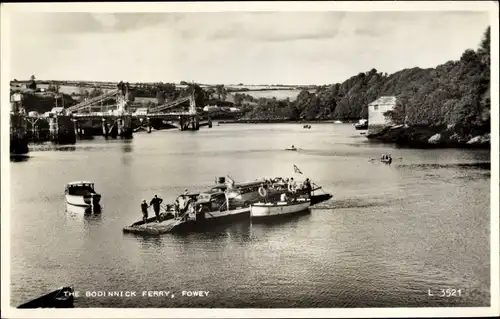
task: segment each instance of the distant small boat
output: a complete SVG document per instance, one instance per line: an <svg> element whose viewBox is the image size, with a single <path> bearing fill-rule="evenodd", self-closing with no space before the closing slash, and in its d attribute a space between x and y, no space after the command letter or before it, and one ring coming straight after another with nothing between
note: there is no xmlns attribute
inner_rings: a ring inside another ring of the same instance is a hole
<svg viewBox="0 0 500 319"><path fill-rule="evenodd" d="M311 125L304 125L303 128L310 129L311 129Z"/></svg>
<svg viewBox="0 0 500 319"><path fill-rule="evenodd" d="M288 149L284 149L287 151L297 151L297 148L286 148Z"/></svg>
<svg viewBox="0 0 500 319"><path fill-rule="evenodd" d="M21 305L16 308L21 309L25 309L48 308L72 308L74 307L73 303L74 299L73 294L73 289L70 287L62 287L60 288L40 297L28 302Z"/></svg>
<svg viewBox="0 0 500 319"><path fill-rule="evenodd" d="M391 164L392 162L392 156L388 154L383 154L380 160L382 162L387 164Z"/></svg>
<svg viewBox="0 0 500 319"><path fill-rule="evenodd" d="M291 201L283 202L282 201L265 203L256 203L251 205L250 213L252 219L259 219L293 214L305 211L309 208L311 204L311 199L300 198L295 201Z"/></svg>
<svg viewBox="0 0 500 319"><path fill-rule="evenodd" d="M343 122L338 120L334 121L334 124L343 124Z"/></svg>
<svg viewBox="0 0 500 319"><path fill-rule="evenodd" d="M88 207L86 206L95 206L99 205L101 195L94 191L94 183L87 181L75 181L67 184L65 191L66 202L71 205Z"/></svg>
<svg viewBox="0 0 500 319"><path fill-rule="evenodd" d="M355 129L358 130L364 130L368 129L368 120L364 119L360 119L358 123L354 124Z"/></svg>

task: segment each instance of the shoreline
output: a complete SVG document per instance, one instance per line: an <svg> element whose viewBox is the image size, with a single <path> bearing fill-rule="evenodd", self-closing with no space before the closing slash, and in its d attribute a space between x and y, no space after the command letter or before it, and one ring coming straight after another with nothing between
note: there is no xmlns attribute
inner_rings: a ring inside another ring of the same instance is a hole
<svg viewBox="0 0 500 319"><path fill-rule="evenodd" d="M423 149L491 149L490 132L482 131L472 134L466 136L453 126L448 127L418 126L410 126L394 126L371 127L367 130L359 130L359 132L366 132L365 136L368 142L384 144L391 144L398 148ZM268 120L238 120L218 121L216 125L223 124L349 124L351 125L357 122L354 120L350 120L340 123L335 123L335 120L299 121L270 119Z"/></svg>
<svg viewBox="0 0 500 319"><path fill-rule="evenodd" d="M272 119L268 120L227 120L217 121L218 124L285 124L324 124L322 123L331 124L355 124L359 120L346 120L341 123L334 123L338 120L325 120L307 121L303 121L281 120Z"/></svg>

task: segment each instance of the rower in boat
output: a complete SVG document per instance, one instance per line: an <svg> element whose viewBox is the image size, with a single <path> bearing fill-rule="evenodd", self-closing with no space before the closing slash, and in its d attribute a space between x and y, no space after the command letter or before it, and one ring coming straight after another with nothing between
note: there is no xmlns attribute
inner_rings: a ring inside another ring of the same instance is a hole
<svg viewBox="0 0 500 319"><path fill-rule="evenodd" d="M381 159L382 162L390 164L392 162L392 158L391 154L382 154Z"/></svg>

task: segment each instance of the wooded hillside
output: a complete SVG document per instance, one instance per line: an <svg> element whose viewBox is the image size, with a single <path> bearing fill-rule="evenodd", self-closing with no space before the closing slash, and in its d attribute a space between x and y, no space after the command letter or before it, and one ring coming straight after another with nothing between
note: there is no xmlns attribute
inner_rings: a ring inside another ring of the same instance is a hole
<svg viewBox="0 0 500 319"><path fill-rule="evenodd" d="M418 68L405 69L390 75L373 69L350 78L343 82L318 88L314 93L303 89L295 102L286 101L282 102L270 99L260 99L256 107L245 115L247 119L262 119L285 118L292 120L301 119L312 120L339 119L339 120L367 118L367 105L381 96L393 95L398 97L398 104L395 110L387 115L397 123L402 123L406 116L408 125L453 124L463 124L489 127L490 110L490 28L488 27L477 50L468 49L462 55L459 61L450 61L435 68L424 69Z"/></svg>

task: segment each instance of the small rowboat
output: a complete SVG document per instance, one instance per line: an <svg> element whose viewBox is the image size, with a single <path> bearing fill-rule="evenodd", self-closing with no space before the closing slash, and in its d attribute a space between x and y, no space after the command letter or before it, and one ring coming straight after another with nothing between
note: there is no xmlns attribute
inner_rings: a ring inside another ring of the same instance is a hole
<svg viewBox="0 0 500 319"><path fill-rule="evenodd" d="M73 303L74 299L73 294L73 289L70 287L62 287L60 288L40 297L28 302L21 305L16 308L21 309L25 309L48 308L72 308L74 307Z"/></svg>
<svg viewBox="0 0 500 319"><path fill-rule="evenodd" d="M310 199L303 198L299 198L295 201L288 201L284 202L282 201L266 203L260 203L252 204L250 210L252 219L258 219L280 216L293 214L305 211L309 208L311 203Z"/></svg>
<svg viewBox="0 0 500 319"><path fill-rule="evenodd" d="M94 183L87 181L75 181L67 184L65 191L66 202L71 205L88 207L89 206L95 206L99 205L101 195L94 191Z"/></svg>
<svg viewBox="0 0 500 319"><path fill-rule="evenodd" d="M297 151L297 148L286 148L288 149L284 149L287 151Z"/></svg>

